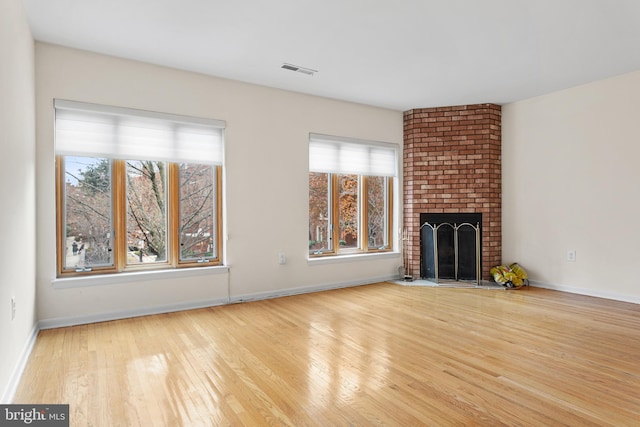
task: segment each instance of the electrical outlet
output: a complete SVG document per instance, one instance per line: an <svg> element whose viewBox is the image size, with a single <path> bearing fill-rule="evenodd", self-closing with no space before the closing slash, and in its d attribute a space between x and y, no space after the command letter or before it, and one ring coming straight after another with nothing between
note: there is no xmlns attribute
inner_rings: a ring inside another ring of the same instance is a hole
<svg viewBox="0 0 640 427"><path fill-rule="evenodd" d="M284 252L280 252L278 255L278 260L280 265L282 265L286 264L286 254Z"/></svg>
<svg viewBox="0 0 640 427"><path fill-rule="evenodd" d="M12 321L15 319L16 309L16 304L15 297L12 297L11 300L11 319Z"/></svg>
<svg viewBox="0 0 640 427"><path fill-rule="evenodd" d="M567 261L571 262L575 262L576 260L576 251L574 250L569 250L567 253Z"/></svg>

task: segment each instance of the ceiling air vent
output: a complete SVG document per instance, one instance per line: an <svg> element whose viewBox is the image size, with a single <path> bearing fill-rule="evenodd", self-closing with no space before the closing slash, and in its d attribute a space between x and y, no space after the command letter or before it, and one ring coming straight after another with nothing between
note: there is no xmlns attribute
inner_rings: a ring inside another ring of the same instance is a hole
<svg viewBox="0 0 640 427"><path fill-rule="evenodd" d="M294 65L286 63L283 63L281 67L281 68L297 72L304 74L313 76L317 71L312 69Z"/></svg>

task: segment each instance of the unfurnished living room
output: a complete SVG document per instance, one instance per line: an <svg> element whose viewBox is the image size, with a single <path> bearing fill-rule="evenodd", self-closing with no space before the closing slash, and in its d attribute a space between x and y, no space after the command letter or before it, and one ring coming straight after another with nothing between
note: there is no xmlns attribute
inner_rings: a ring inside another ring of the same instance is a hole
<svg viewBox="0 0 640 427"><path fill-rule="evenodd" d="M634 426L640 424L640 230L637 217L640 210L640 49L640 2L633 0L406 0L248 1L145 0L0 0L0 142L2 148L0 230L0 425L145 426L326 426L411 425Z"/></svg>

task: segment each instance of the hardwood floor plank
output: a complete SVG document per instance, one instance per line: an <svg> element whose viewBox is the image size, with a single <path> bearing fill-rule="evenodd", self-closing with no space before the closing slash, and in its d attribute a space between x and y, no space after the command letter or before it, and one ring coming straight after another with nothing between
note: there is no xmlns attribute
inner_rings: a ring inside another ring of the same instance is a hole
<svg viewBox="0 0 640 427"><path fill-rule="evenodd" d="M409 287L383 283L366 286L110 322L41 331L16 394L15 403L69 403L73 426L135 426L288 425L292 426L411 425L640 426L640 305L530 288L513 291L500 290Z"/></svg>

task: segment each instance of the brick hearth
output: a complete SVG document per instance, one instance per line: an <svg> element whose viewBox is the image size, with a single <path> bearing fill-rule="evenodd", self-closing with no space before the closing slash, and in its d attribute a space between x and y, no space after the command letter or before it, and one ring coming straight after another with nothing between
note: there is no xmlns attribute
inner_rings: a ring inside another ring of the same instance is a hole
<svg viewBox="0 0 640 427"><path fill-rule="evenodd" d="M406 246L408 263L408 273L418 278L420 274L420 213L482 213L482 278L490 279L489 268L501 264L501 106L492 104L478 104L461 106L415 109L404 112L404 225L408 238Z"/></svg>

